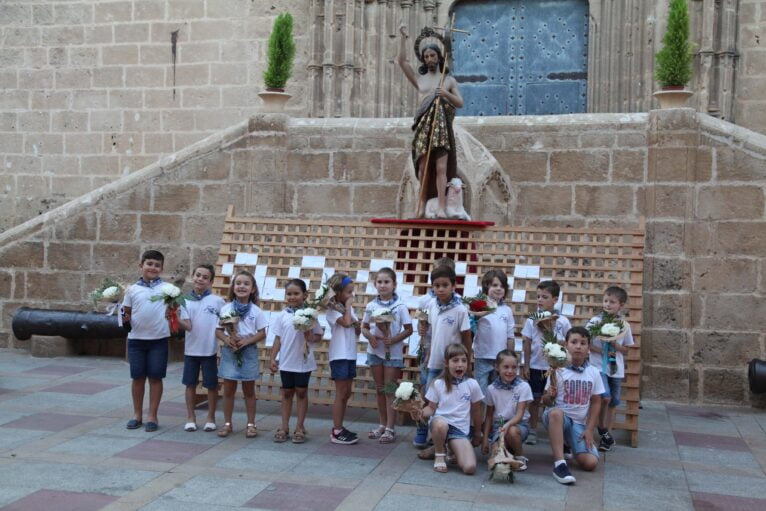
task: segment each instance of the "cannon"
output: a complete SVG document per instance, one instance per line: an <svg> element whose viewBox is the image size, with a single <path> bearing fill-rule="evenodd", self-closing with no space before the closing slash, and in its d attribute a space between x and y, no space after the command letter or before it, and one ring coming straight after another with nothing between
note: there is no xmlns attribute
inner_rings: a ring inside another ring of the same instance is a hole
<svg viewBox="0 0 766 511"><path fill-rule="evenodd" d="M126 330L118 324L117 317L101 313L76 311L36 309L21 306L14 314L12 320L12 330L15 337L20 340L29 340L33 335L50 336L57 336L72 339L106 339L126 337Z"/></svg>
<svg viewBox="0 0 766 511"><path fill-rule="evenodd" d="M766 361L753 358L749 364L748 371L749 386L751 391L755 394L759 394L766 393Z"/></svg>

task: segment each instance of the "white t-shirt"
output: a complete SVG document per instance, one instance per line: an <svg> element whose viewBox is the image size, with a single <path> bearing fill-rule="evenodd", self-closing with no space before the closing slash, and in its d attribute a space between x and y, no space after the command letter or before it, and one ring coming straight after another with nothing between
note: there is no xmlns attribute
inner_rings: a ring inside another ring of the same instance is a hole
<svg viewBox="0 0 766 511"><path fill-rule="evenodd" d="M445 382L442 378L436 378L429 387L425 398L430 402L437 403L435 416L443 417L449 425L456 427L466 434L470 433L471 404L483 400L484 396L477 381L471 378L466 378L458 385L452 385L452 391L447 394Z"/></svg>
<svg viewBox="0 0 766 511"><path fill-rule="evenodd" d="M329 360L357 360L357 339L356 332L353 326L344 327L336 322L345 315L334 309L328 309L326 313L326 318L331 330L331 338L329 346ZM351 315L353 321L359 321L352 308Z"/></svg>
<svg viewBox="0 0 766 511"><path fill-rule="evenodd" d="M403 325L410 325L412 321L406 304L402 300L397 300L390 308L395 320L389 324L390 332L390 336L393 337L401 333L403 329ZM374 300L367 304L363 317L363 322L370 325L370 333L374 336L384 337L379 327L372 320L372 313L376 310L384 307ZM389 347L391 359L399 360L403 359L403 348L404 340ZM385 359L386 347L380 342L377 348L372 348L368 341L367 353L374 354L381 358Z"/></svg>
<svg viewBox="0 0 766 511"><path fill-rule="evenodd" d="M309 352L308 357L304 356L305 352L305 341L304 332L294 329L293 320L294 314L287 311L282 311L276 319L273 325L273 332L275 336L280 338L279 367L280 371L286 371L300 373L310 372L316 370L317 366L313 351L313 347L314 343L309 342ZM323 329L316 321L311 331L312 334L322 335Z"/></svg>
<svg viewBox="0 0 766 511"><path fill-rule="evenodd" d="M449 344L458 343L462 342L461 332L470 331L470 319L466 307L461 303L443 312L439 313L439 301L435 299L429 303L429 328L431 335L431 346L428 364L428 369L442 369L444 366L444 351Z"/></svg>
<svg viewBox="0 0 766 511"><path fill-rule="evenodd" d="M187 300L185 307L181 308L180 318L186 320L191 320L192 329L185 332L185 340L184 353L188 356L213 356L217 350L217 340L214 334L219 323L219 315L225 303L224 299L212 293L199 300Z"/></svg>
<svg viewBox="0 0 766 511"><path fill-rule="evenodd" d="M527 318L522 331L522 336L531 339L531 354L529 363L529 367L533 369L545 370L549 369L549 366L545 360L542 352L544 343L543 338L543 332L537 327L532 319ZM559 316L554 327L557 339L562 343L565 339L566 333L571 329L571 325L568 319L564 316Z"/></svg>
<svg viewBox="0 0 766 511"><path fill-rule="evenodd" d="M149 300L154 296L159 296L158 286L152 288L136 284L132 284L126 291L123 301L123 307L131 307L131 330L128 334L128 339L141 340L155 340L170 337L169 321L165 318L166 306L162 300L153 301Z"/></svg>
<svg viewBox="0 0 766 511"><path fill-rule="evenodd" d="M266 316L260 308L256 304L251 304L249 312L246 317L240 317L240 318L237 324L237 332L240 337L252 336L264 329L268 327L268 321ZM232 303L226 303L222 308L220 312L221 316L228 314L233 308ZM220 325L218 329L222 328Z"/></svg>
<svg viewBox="0 0 766 511"><path fill-rule="evenodd" d="M589 361L595 368L611 377L620 379L624 378L624 355L620 352L615 350L617 370L614 374L609 374L609 369L603 367L603 354L591 352ZM621 318L626 326L626 335L616 343L625 346L630 346L634 345L634 341L630 324L623 318ZM591 345L603 350L604 344L597 336L591 340ZM586 328L601 321L601 316L597 315L587 322Z"/></svg>
<svg viewBox="0 0 766 511"><path fill-rule="evenodd" d="M493 420L496 425L501 419L506 422L513 418L516 414L518 404L521 402L529 402L533 401L533 396L530 385L523 380L517 377L516 382L510 390L496 388L494 382L488 386L485 398L485 403L489 406L494 406L494 412ZM531 415L528 408L523 415L522 420L527 421Z"/></svg>
<svg viewBox="0 0 766 511"><path fill-rule="evenodd" d="M568 368L561 368L556 371L557 393L555 406L560 409L575 422L586 425L591 396L601 394L605 391L600 373L595 367L588 365L583 372L578 372ZM546 384L546 389L550 388L550 375Z"/></svg>
<svg viewBox="0 0 766 511"><path fill-rule="evenodd" d="M508 339L513 339L515 323L512 311L509 306L502 304L493 312L478 319L476 334L474 338L473 348L475 358L491 359L495 359L498 353L508 347Z"/></svg>

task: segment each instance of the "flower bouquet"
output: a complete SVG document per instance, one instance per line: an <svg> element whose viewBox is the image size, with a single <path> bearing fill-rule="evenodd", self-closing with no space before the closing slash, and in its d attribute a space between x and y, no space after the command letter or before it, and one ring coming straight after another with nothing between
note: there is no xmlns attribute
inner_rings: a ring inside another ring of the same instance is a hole
<svg viewBox="0 0 766 511"><path fill-rule="evenodd" d="M182 294L180 288L172 284L166 282L159 285L157 289L159 294L151 297L150 301L154 302L162 300L166 307L166 315L170 328L171 334L177 334L179 330L178 308L185 305L186 301L191 298Z"/></svg>
<svg viewBox="0 0 766 511"><path fill-rule="evenodd" d="M571 363L571 356L566 349L557 342L547 342L543 348L543 356L550 367L549 374L551 381L551 385L556 385L555 377L557 369L565 367Z"/></svg>
<svg viewBox="0 0 766 511"><path fill-rule="evenodd" d="M419 391L415 387L413 383L409 381L401 381L393 393L395 397L392 404L392 409L402 412L407 412L412 413L422 409L424 404Z"/></svg>
<svg viewBox="0 0 766 511"><path fill-rule="evenodd" d="M229 311L219 316L219 322L224 328L229 337L233 337L237 332L237 327L240 317L236 309L233 308ZM242 355L239 349L236 353L236 362L238 367L241 367L243 363Z"/></svg>
<svg viewBox="0 0 766 511"><path fill-rule="evenodd" d="M617 373L616 351L614 347L614 343L622 339L627 334L627 328L625 322L615 315L603 312L598 323L591 324L588 328L592 338L599 338L603 344L603 366L609 368L609 374Z"/></svg>
<svg viewBox="0 0 766 511"><path fill-rule="evenodd" d="M497 303L493 300L483 293L480 293L473 297L463 297L462 302L468 307L469 314L477 318L480 318L494 312L497 308Z"/></svg>
<svg viewBox="0 0 766 511"><path fill-rule="evenodd" d="M378 328L384 336L388 338L390 335L390 324L396 319L389 307L381 307L372 312L370 317L373 323L375 323ZM391 359L390 350L390 346L385 346L386 349L385 356L386 361Z"/></svg>
<svg viewBox="0 0 766 511"><path fill-rule="evenodd" d="M307 302L307 305L311 308L317 310L322 310L327 308L330 304L331 299L335 296L335 292L324 282L314 294L314 299Z"/></svg>
<svg viewBox="0 0 766 511"><path fill-rule="evenodd" d="M97 307L98 302L106 302L110 304L107 308L107 315L111 315L115 313L124 295L125 290L123 286L111 278L107 277L103 281L100 287L89 294L90 299L94 302L94 307Z"/></svg>
<svg viewBox="0 0 766 511"><path fill-rule="evenodd" d="M295 329L302 332L306 332L312 329L318 317L318 309L311 307L303 307L303 308L296 310L293 316L292 323ZM310 347L308 342L304 342L304 360L308 359L310 352Z"/></svg>

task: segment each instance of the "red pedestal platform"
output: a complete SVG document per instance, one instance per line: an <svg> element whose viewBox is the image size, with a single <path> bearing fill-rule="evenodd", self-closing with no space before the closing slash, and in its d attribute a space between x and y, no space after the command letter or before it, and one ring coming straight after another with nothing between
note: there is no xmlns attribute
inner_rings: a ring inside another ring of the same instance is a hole
<svg viewBox="0 0 766 511"><path fill-rule="evenodd" d="M481 228L494 226L495 222L485 221L467 221L451 219L408 219L386 218L372 218L371 223L392 224L400 224L413 225L425 227L454 228L468 227Z"/></svg>

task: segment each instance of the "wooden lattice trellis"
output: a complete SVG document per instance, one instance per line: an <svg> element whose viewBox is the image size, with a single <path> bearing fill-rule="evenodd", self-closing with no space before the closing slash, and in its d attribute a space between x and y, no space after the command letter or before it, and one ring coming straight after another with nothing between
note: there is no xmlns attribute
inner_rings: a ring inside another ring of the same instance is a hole
<svg viewBox="0 0 766 511"><path fill-rule="evenodd" d="M217 263L214 290L222 296L226 296L231 277L222 275L223 264L234 263L237 252L258 253L258 264L267 266L267 276L276 277L278 287L284 287L290 267L301 266L302 256L325 256L325 266L354 277L358 271L369 270L371 259L394 259L396 272L403 272L404 282L414 285L416 295L426 294L431 263L439 257L448 256L459 262L467 262L467 273L480 275L492 268L500 268L513 277L516 265L539 266L539 277L515 277L513 289L526 291L524 302L512 302L518 337L526 315L535 310L535 290L540 279L555 279L561 284L564 304L574 305L574 312L568 315L573 325L583 324L600 311L603 291L609 285L621 285L629 294L627 311L636 343L626 358L626 375L623 384L623 405L619 408L615 427L629 431L632 445L637 446L642 310L643 252L645 235L643 225L635 229L571 229L498 226L485 228L469 225L421 224L269 219L236 217L231 206L227 215ZM330 379L327 342L323 341L316 351L318 369L313 373L309 391L312 404L332 404L334 388ZM280 376L271 374L268 366L269 348L260 347L261 378L256 384L258 399L279 400ZM375 392L371 375L366 367L359 367L350 406L376 408ZM310 289L316 289L325 277L322 269L303 268L299 277L310 280ZM417 381L420 376L414 357L406 357L404 378ZM357 286L355 306L359 313L373 296L366 294L363 284ZM279 311L285 306L283 301L261 300L260 307L266 311ZM463 277L458 279L458 292L462 292ZM359 352L366 350L366 344L359 342Z"/></svg>

